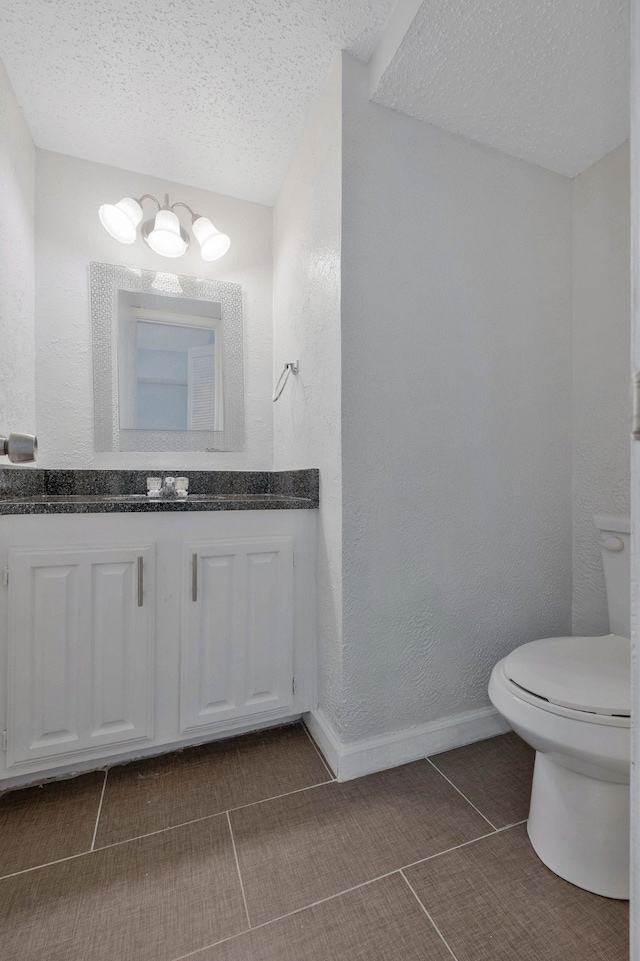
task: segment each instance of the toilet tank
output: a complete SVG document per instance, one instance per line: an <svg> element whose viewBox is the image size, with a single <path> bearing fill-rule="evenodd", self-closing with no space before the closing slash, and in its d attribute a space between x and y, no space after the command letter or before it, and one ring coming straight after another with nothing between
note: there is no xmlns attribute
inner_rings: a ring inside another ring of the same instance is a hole
<svg viewBox="0 0 640 961"><path fill-rule="evenodd" d="M630 638L630 517L625 515L614 515L598 514L593 517L594 526L599 530L598 543L601 549L606 588L609 618L609 628L611 633Z"/></svg>

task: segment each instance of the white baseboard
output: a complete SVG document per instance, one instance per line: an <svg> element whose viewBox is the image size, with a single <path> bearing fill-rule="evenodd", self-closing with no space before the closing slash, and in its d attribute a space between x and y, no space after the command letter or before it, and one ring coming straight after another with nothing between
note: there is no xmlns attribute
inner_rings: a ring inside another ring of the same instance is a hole
<svg viewBox="0 0 640 961"><path fill-rule="evenodd" d="M344 781L393 767L507 732L511 729L502 716L491 706L440 719L401 731L349 743L342 743L324 713L318 707L303 716L310 733L339 781Z"/></svg>
<svg viewBox="0 0 640 961"><path fill-rule="evenodd" d="M303 715L303 720L311 737L323 755L326 762L335 775L338 776L340 754L342 746L332 726L320 708L316 708Z"/></svg>

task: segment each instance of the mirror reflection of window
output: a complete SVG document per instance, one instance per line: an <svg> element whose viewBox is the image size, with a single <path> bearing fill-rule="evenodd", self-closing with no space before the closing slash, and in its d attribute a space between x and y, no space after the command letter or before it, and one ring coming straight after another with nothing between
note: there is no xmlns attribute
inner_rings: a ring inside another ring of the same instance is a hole
<svg viewBox="0 0 640 961"><path fill-rule="evenodd" d="M215 330L147 321L138 321L136 343L136 386L137 406L136 429L163 430L216 430L215 391Z"/></svg>
<svg viewBox="0 0 640 961"><path fill-rule="evenodd" d="M91 263L90 274L94 401L94 443L96 451L146 452L242 451L245 439L242 291L238 284L107 264Z"/></svg>
<svg viewBox="0 0 640 961"><path fill-rule="evenodd" d="M122 314L119 333L120 427L140 430L177 431L222 431L224 427L223 411L221 323L219 319L187 313L183 310L167 311L165 298L162 310L129 302ZM190 305L182 299L176 306L182 307Z"/></svg>

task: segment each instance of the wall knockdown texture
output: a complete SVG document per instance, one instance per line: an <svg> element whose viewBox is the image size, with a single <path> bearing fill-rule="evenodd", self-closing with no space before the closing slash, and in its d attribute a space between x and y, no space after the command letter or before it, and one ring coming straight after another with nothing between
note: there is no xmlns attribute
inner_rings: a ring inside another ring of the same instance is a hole
<svg viewBox="0 0 640 961"><path fill-rule="evenodd" d="M629 224L630 198L629 145L627 141L574 180L573 285L573 634L597 635L608 632L606 596L601 556L592 522L593 513L630 513L630 329Z"/></svg>
<svg viewBox="0 0 640 961"><path fill-rule="evenodd" d="M317 104L288 171L274 211L274 383L287 361L300 360L300 373L291 377L280 399L274 405L274 469L319 466L321 489L318 531L317 577L319 703L336 730L341 729L342 693L342 598L341 555L342 551L340 296L341 204L341 63L339 59Z"/></svg>
<svg viewBox="0 0 640 961"><path fill-rule="evenodd" d="M34 333L34 203L35 147L3 66L0 61L0 206L0 236L2 240L2 252L0 256L0 342L2 346L2 376L0 384L0 434L12 431L35 432Z"/></svg>
<svg viewBox="0 0 640 961"><path fill-rule="evenodd" d="M367 100L367 66L346 55L343 59L342 390L344 741L357 740L485 706L489 674L497 659L530 639L570 632L571 556L570 370L571 366L571 180L467 141Z"/></svg>

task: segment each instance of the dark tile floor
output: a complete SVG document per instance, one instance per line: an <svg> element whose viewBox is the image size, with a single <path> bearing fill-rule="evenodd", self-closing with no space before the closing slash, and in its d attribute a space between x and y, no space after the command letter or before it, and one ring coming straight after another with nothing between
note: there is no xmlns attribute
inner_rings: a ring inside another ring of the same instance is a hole
<svg viewBox="0 0 640 961"><path fill-rule="evenodd" d="M0 797L0 958L24 961L197 961L479 961L617 961L627 960L627 904L593 896L557 878L540 863L528 844L525 827L533 754L513 733L347 783L335 783L303 727L295 726L237 738Z"/></svg>

